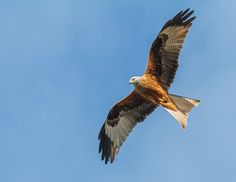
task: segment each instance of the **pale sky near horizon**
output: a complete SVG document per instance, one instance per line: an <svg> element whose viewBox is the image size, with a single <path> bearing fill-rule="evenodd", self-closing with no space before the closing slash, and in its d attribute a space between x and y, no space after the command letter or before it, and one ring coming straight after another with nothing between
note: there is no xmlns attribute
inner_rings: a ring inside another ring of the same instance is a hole
<svg viewBox="0 0 236 182"><path fill-rule="evenodd" d="M111 181L134 182L153 181L174 182L197 182L201 181L216 182L236 182L236 138L235 101L236 55L235 46L236 38L235 33L236 3L232 0L187 1L155 0L145 1L123 0L119 1L51 0L34 1L24 0L20 1L10 0L0 2L0 81L1 85L0 94L0 182L62 182L66 181L75 182ZM106 165L99 159L97 135L107 114L112 105L132 91L133 87L128 84L130 77L143 74L148 58L148 52L152 42L165 22L181 10L188 8L194 9L197 17L193 24L185 42L180 58L180 64L175 81L170 90L171 93L201 99L201 104L191 112L187 130L183 131L176 121L163 108L158 108L141 124L134 129L122 147L114 163Z"/></svg>

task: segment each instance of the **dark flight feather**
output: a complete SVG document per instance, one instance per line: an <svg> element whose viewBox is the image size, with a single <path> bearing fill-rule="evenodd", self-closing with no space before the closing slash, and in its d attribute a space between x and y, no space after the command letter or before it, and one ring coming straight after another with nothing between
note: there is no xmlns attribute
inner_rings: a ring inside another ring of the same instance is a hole
<svg viewBox="0 0 236 182"><path fill-rule="evenodd" d="M190 28L195 17L191 17L194 11L190 11L190 13L188 8L187 10L179 12L175 17L168 21L167 21L154 41L151 47L149 54L149 60L147 68L145 74L152 74L156 76L158 80L167 91L175 77L176 72L179 65L178 58L185 38L187 34L189 28Z"/></svg>
<svg viewBox="0 0 236 182"><path fill-rule="evenodd" d="M153 103L148 102L144 99L134 90L131 94L113 106L108 115L106 120L101 129L99 133L98 139L100 140L99 149L99 153L101 153L101 159L104 160L107 165L108 161L113 162L114 159L120 147L123 143L129 134L137 123L143 121L146 117L148 115L153 112L156 107Z"/></svg>

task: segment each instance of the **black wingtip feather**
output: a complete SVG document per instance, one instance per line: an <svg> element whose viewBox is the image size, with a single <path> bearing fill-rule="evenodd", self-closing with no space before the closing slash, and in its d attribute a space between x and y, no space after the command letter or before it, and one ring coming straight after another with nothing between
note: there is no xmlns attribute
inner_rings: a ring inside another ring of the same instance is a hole
<svg viewBox="0 0 236 182"><path fill-rule="evenodd" d="M167 22L163 27L161 31L163 31L165 28L173 26L182 26L180 25L186 26L190 24L196 17L197 16L191 17L194 12L194 10L190 11L190 8L188 8L188 9L180 11L175 17L168 21Z"/></svg>
<svg viewBox="0 0 236 182"><path fill-rule="evenodd" d="M99 147L99 153L101 153L101 159L103 162L103 159L106 165L110 159L111 153L111 149L112 143L108 136L106 135L105 130L105 124L104 124L101 129L99 133L98 139L100 140Z"/></svg>
<svg viewBox="0 0 236 182"><path fill-rule="evenodd" d="M186 26L192 23L192 21L197 17L195 16L193 17L192 17L186 21L185 21L183 25Z"/></svg>
<svg viewBox="0 0 236 182"><path fill-rule="evenodd" d="M182 17L182 21L184 21L188 19L193 13L195 11L192 11Z"/></svg>
<svg viewBox="0 0 236 182"><path fill-rule="evenodd" d="M184 15L191 9L189 8L183 11L185 12L181 13Z"/></svg>
<svg viewBox="0 0 236 182"><path fill-rule="evenodd" d="M183 12L183 10L178 13L177 14L175 17L176 17L180 16Z"/></svg>

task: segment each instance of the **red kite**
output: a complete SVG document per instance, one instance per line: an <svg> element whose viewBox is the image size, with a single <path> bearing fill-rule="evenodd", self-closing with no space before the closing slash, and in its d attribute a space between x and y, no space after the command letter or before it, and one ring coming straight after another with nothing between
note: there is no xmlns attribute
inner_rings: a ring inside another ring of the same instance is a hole
<svg viewBox="0 0 236 182"><path fill-rule="evenodd" d="M100 140L99 149L99 153L101 153L101 158L107 164L108 161L113 162L117 153L118 153L119 149L135 125L143 120L160 105L166 109L181 125L185 129L187 125L188 112L189 113L193 107L198 105L200 101L195 99L169 94L168 90L174 79L178 66L178 58L185 38L192 23L196 16L191 17L194 11L190 11L190 13L188 8L187 10L179 12L175 17L168 21L167 21L154 41L150 50L148 64L144 75L132 77L129 82L129 83L134 85L134 90L126 97L114 105L110 111L100 131L98 138Z"/></svg>

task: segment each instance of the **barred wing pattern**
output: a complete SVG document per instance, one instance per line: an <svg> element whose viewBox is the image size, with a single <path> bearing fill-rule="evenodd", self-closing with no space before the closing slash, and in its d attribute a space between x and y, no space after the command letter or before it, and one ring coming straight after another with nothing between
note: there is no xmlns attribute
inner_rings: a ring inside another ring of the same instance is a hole
<svg viewBox="0 0 236 182"><path fill-rule="evenodd" d="M147 67L145 74L152 74L156 76L158 80L167 91L173 81L179 64L178 59L184 40L188 32L189 28L190 28L195 17L191 17L194 11L190 11L190 13L188 8L187 10L179 12L175 17L168 21L166 23L154 41L151 47L149 54L149 59Z"/></svg>
<svg viewBox="0 0 236 182"><path fill-rule="evenodd" d="M143 121L156 107L153 103L148 102L144 99L134 90L131 94L113 106L108 115L100 131L98 138L100 140L99 149L99 153L101 153L101 159L105 161L106 165L109 159L111 163L113 162L116 154L118 153L119 149L129 134L137 123Z"/></svg>

